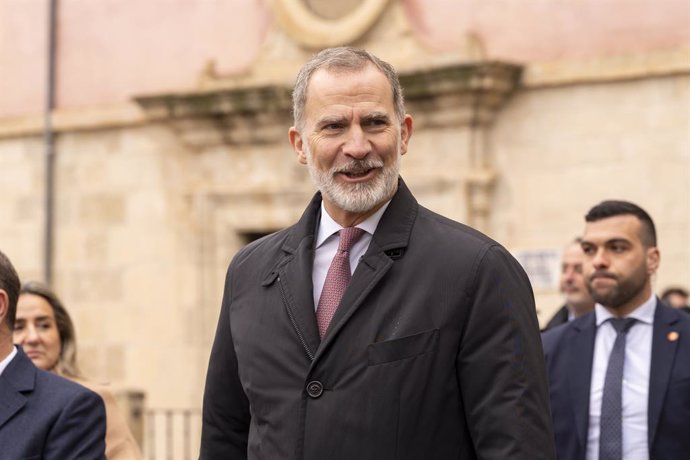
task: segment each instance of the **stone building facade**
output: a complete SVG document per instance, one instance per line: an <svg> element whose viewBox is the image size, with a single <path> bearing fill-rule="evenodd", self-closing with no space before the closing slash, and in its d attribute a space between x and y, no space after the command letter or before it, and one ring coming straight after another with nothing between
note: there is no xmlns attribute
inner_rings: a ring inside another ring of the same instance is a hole
<svg viewBox="0 0 690 460"><path fill-rule="evenodd" d="M294 223L314 191L305 168L298 164L287 141L292 80L301 64L319 47L345 44L368 48L398 68L415 125L409 153L402 160L402 175L422 205L482 229L525 260L533 279L541 322L560 305L555 278L560 247L582 231L584 212L600 200L616 197L637 202L649 211L658 225L662 264L655 284L659 290L670 284L690 285L690 20L687 4L674 0L525 2L416 0L267 0L248 2L240 0L131 2L62 0L58 17L57 106L50 117L55 130L54 243L53 283L76 321L80 358L87 374L118 387L144 391L147 408L198 408L228 262L238 248L257 237ZM0 153L0 247L15 263L24 280L44 277L45 192L44 93L44 32L30 30L25 18L47 13L37 2L0 1Z"/></svg>

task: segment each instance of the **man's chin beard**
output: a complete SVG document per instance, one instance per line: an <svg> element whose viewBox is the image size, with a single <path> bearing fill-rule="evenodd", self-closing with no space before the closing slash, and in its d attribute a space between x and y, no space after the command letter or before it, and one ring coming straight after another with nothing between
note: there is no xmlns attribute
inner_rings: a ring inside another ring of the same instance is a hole
<svg viewBox="0 0 690 460"><path fill-rule="evenodd" d="M619 281L616 286L603 292L598 292L590 287L590 293L593 299L598 303L608 308L615 310L625 307L644 290L645 286L648 281L647 278L643 272L638 272L635 278Z"/></svg>
<svg viewBox="0 0 690 460"><path fill-rule="evenodd" d="M345 184L337 181L336 177L338 173L333 171L321 172L309 164L309 171L313 181L324 197L343 210L352 213L365 213L391 198L395 191L399 174L399 163L394 164L389 167L379 166L379 170L375 177L370 181L351 184Z"/></svg>

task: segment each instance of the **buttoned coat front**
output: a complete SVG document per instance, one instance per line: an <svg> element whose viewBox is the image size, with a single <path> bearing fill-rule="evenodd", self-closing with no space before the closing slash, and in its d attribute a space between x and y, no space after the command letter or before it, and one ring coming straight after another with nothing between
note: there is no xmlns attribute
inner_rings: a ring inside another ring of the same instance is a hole
<svg viewBox="0 0 690 460"><path fill-rule="evenodd" d="M228 271L220 318L210 360L205 391L201 459L303 459L312 460L475 459L553 459L553 443L545 372L532 292L524 271L503 247L478 232L420 207L401 180L398 190L381 219L365 255L361 259L326 335L320 340L315 319L312 285L313 244L322 200L317 194L298 224L250 244L236 255Z"/></svg>

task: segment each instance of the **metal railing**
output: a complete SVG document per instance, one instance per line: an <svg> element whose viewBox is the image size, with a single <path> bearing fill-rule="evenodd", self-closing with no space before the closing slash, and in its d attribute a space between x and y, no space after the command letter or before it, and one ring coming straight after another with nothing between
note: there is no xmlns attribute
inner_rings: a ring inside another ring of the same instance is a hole
<svg viewBox="0 0 690 460"><path fill-rule="evenodd" d="M201 427L201 409L147 409L145 423L145 436L143 444L144 458L148 460L187 460L198 459L199 451Z"/></svg>

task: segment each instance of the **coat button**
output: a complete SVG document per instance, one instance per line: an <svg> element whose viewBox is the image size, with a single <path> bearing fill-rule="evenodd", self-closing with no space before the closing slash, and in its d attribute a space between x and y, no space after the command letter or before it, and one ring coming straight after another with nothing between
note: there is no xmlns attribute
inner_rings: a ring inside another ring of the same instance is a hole
<svg viewBox="0 0 690 460"><path fill-rule="evenodd" d="M307 384L306 390L308 395L312 398L318 398L322 395L323 391L323 386L321 382L317 381L312 381Z"/></svg>

